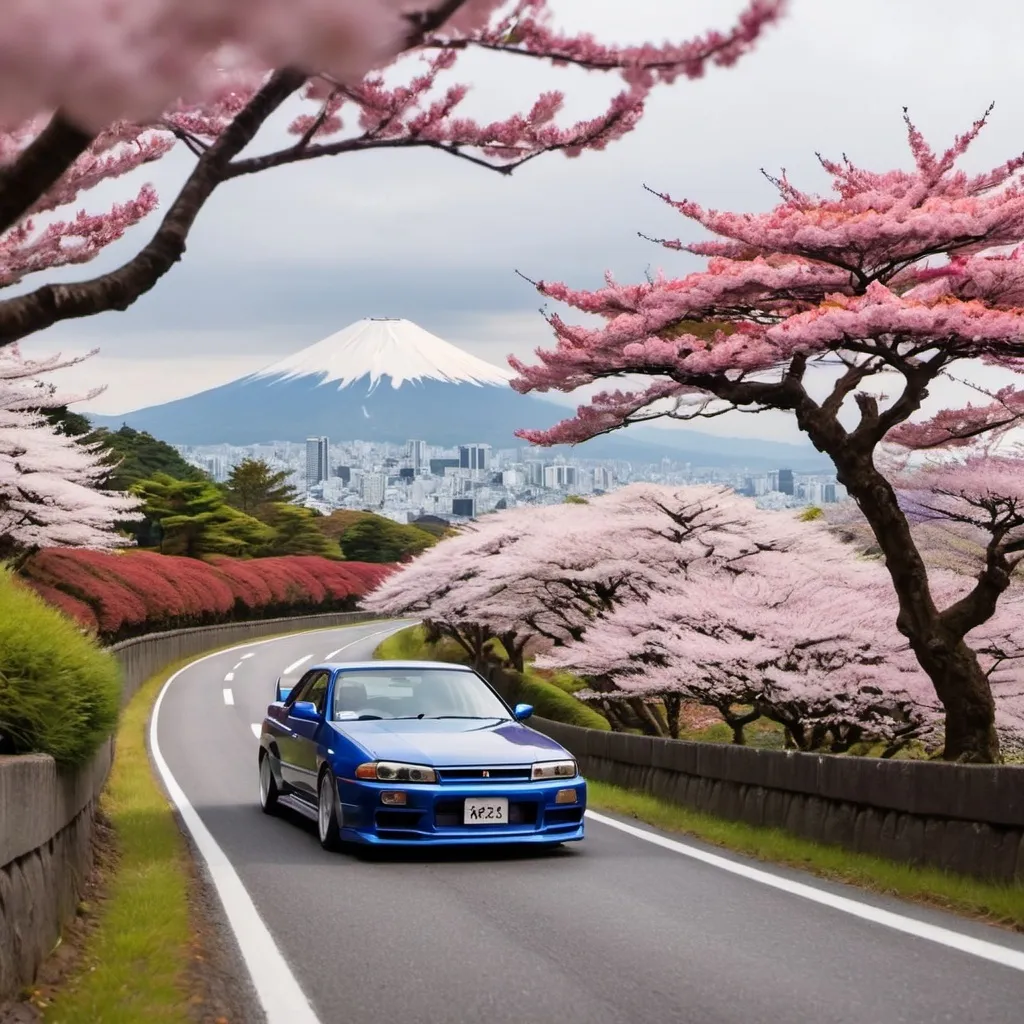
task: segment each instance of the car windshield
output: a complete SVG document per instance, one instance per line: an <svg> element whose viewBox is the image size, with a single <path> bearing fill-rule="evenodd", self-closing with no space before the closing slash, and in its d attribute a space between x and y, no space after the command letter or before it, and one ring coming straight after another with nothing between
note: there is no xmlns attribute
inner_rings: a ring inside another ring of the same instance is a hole
<svg viewBox="0 0 1024 1024"><path fill-rule="evenodd" d="M450 718L510 720L509 711L479 676L471 672L440 669L396 670L345 671L339 675L335 684L332 716L335 721L385 719L431 719Z"/></svg>

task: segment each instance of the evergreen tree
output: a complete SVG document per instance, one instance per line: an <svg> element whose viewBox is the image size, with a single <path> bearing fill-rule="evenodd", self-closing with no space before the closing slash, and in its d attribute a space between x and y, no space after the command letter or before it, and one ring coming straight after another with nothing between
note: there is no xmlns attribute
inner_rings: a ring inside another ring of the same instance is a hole
<svg viewBox="0 0 1024 1024"><path fill-rule="evenodd" d="M232 469L224 488L228 503L241 511L269 522L269 517L280 513L274 506L295 501L297 494L295 488L286 483L289 474L282 471L275 471L262 459L247 458Z"/></svg>
<svg viewBox="0 0 1024 1024"><path fill-rule="evenodd" d="M418 554L436 543L436 539L426 532L415 527L401 524L380 516L365 516L354 523L341 534L340 543L343 555L347 560L380 563L391 563L405 560Z"/></svg>
<svg viewBox="0 0 1024 1024"><path fill-rule="evenodd" d="M273 529L275 534L268 553L275 555L318 555L331 558L341 558L340 548L322 532L317 523L320 516L313 510L297 505L282 502L262 506L268 523Z"/></svg>
<svg viewBox="0 0 1024 1024"><path fill-rule="evenodd" d="M274 540L274 529L227 504L221 491L209 480L191 481L177 480L166 474L158 474L151 479L140 481L131 490L143 499L146 518L158 527L160 552L198 558L208 554L251 555L264 553Z"/></svg>

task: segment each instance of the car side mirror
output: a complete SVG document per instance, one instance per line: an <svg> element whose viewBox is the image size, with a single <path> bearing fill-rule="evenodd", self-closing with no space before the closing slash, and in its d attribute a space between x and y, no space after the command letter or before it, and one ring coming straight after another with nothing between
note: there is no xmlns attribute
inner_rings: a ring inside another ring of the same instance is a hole
<svg viewBox="0 0 1024 1024"><path fill-rule="evenodd" d="M534 710L533 706L525 703L520 703L515 706L514 711L514 716L517 721L522 721L528 718L533 714Z"/></svg>
<svg viewBox="0 0 1024 1024"><path fill-rule="evenodd" d="M316 705L312 702L302 701L297 701L289 710L289 716L299 720L313 722L318 722L321 717Z"/></svg>

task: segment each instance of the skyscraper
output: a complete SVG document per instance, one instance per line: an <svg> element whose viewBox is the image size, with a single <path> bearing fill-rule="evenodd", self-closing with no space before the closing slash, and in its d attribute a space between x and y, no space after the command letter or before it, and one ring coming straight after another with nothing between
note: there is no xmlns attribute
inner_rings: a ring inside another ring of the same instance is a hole
<svg viewBox="0 0 1024 1024"><path fill-rule="evenodd" d="M459 447L460 468L472 471L486 471L489 465L489 459L491 448L489 444L473 444L463 445Z"/></svg>
<svg viewBox="0 0 1024 1024"><path fill-rule="evenodd" d="M318 437L307 437L306 442L306 484L307 490L324 480L328 479L330 475L329 466L329 439L325 436Z"/></svg>
<svg viewBox="0 0 1024 1024"><path fill-rule="evenodd" d="M795 494L793 470L789 469L780 469L778 472L778 489L782 494L793 495Z"/></svg>
<svg viewBox="0 0 1024 1024"><path fill-rule="evenodd" d="M427 442L420 440L410 440L408 444L410 464L416 475L419 475L425 471L427 466Z"/></svg>

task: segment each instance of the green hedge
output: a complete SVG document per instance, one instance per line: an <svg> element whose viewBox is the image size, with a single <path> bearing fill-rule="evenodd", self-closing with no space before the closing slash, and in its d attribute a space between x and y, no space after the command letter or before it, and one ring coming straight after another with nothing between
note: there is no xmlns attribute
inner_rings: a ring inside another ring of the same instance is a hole
<svg viewBox="0 0 1024 1024"><path fill-rule="evenodd" d="M572 689L578 689L584 684L563 673L553 674L549 678L527 665L526 672L521 674L509 669L503 669L504 676L510 679L515 692L514 701L532 704L537 715L553 721L607 731L611 728L608 721L597 712L572 696ZM465 651L455 642L446 638L435 644L427 644L423 626L414 626L385 638L375 651L375 657L387 660L434 660L464 663L468 660Z"/></svg>
<svg viewBox="0 0 1024 1024"><path fill-rule="evenodd" d="M73 622L14 579L8 571L0 571L0 744L11 753L47 753L63 766L82 765L115 729L119 711L121 683L119 663L82 632Z"/></svg>

